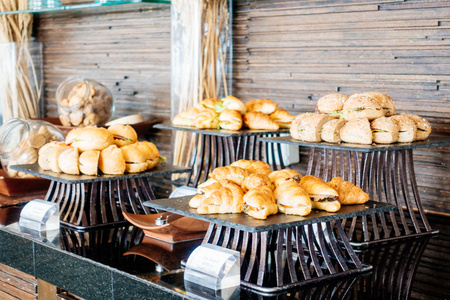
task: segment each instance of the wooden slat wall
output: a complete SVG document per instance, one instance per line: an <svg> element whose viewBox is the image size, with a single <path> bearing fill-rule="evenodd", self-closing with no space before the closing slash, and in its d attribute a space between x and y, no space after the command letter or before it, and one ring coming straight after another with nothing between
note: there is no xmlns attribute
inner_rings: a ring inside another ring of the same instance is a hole
<svg viewBox="0 0 450 300"><path fill-rule="evenodd" d="M394 98L397 110L421 115L431 122L434 131L450 132L450 5L449 1L423 0L370 1L346 0L314 1L310 0L288 0L250 1L234 2L233 41L234 45L233 94L244 100L259 98L268 98L276 101L284 108L295 114L314 111L316 101L325 94L335 92L348 94L367 91L385 91ZM425 209L441 212L450 213L450 173L448 167L450 163L449 147L415 151L416 175ZM303 148L300 169L305 170L308 150Z"/></svg>
<svg viewBox="0 0 450 300"><path fill-rule="evenodd" d="M37 299L37 280L32 276L12 268L3 264L0 264L0 299L9 300L14 300Z"/></svg>

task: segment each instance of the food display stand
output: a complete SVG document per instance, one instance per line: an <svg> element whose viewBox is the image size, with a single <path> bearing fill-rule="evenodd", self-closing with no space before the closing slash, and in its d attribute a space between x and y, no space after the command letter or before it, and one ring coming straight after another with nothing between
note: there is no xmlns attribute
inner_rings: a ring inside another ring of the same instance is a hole
<svg viewBox="0 0 450 300"><path fill-rule="evenodd" d="M281 153L281 145L267 144L258 142L258 138L265 137L278 137L281 135L289 133L289 129L269 130L258 130L244 129L237 131L233 131L220 129L198 129L193 127L177 126L166 124L156 124L154 128L195 133L195 143L196 147L192 156L192 170L184 182L179 185L186 185L195 187L199 184L207 180L209 174L214 168L228 165L235 161L240 159L255 160L262 160L263 157L271 157L273 169L285 167Z"/></svg>
<svg viewBox="0 0 450 300"><path fill-rule="evenodd" d="M307 170L307 174L315 175L327 181L334 177L339 176L359 186L369 194L371 200L396 205L399 210L390 212L365 215L342 220L342 225L345 229L348 238L353 246L367 246L375 243L384 242L405 238L421 236L436 233L429 224L421 202L416 181L413 156L413 149L445 146L450 145L450 135L439 134L432 134L427 140L410 143L381 144L365 145L343 143L339 144L334 144L323 142L317 143L305 142L294 139L290 136L282 137L262 138L258 139L262 142L278 144L282 143L301 146L310 148L310 152Z"/></svg>
<svg viewBox="0 0 450 300"><path fill-rule="evenodd" d="M16 165L10 167L15 170L51 180L50 186L44 200L60 204L60 216L61 224L81 230L86 230L94 227L115 225L127 222L122 215L122 211L138 214L146 214L151 213L150 209L144 206L142 202L156 199L151 187L151 177L177 173L182 173L190 171L190 169L166 164L157 166L149 171L138 173L129 173L122 175L100 175L96 176L82 175L73 175L42 170L37 163L29 165Z"/></svg>
<svg viewBox="0 0 450 300"><path fill-rule="evenodd" d="M361 205L344 206L338 213L331 213L313 210L310 215L303 217L292 215L279 214L270 216L265 220L255 219L245 214L223 214L203 215L197 214L197 210L189 207L191 196L145 201L145 206L178 214L209 222L209 227L203 242L239 251L241 256L241 285L266 293L272 293L308 284L343 276L365 272L370 270L371 266L362 263L349 243L341 226L339 220L352 217L395 210L395 205L370 201ZM338 230L336 234L334 231L334 222Z"/></svg>

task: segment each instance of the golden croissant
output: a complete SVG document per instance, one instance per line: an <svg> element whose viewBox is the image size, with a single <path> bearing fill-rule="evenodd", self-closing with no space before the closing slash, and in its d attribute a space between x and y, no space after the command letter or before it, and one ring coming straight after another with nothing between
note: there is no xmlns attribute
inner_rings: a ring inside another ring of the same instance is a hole
<svg viewBox="0 0 450 300"><path fill-rule="evenodd" d="M288 181L294 181L298 183L299 183L302 176L300 173L294 170L290 169L281 169L283 170L274 171L269 174L269 177L275 186L276 187Z"/></svg>
<svg viewBox="0 0 450 300"><path fill-rule="evenodd" d="M327 186L328 185L338 192L339 195L338 200L341 204L345 205L358 204L362 204L368 201L370 196L366 193L359 187L348 181L343 180L341 177L334 177L331 181L327 182Z"/></svg>
<svg viewBox="0 0 450 300"><path fill-rule="evenodd" d="M304 216L308 215L311 211L312 205L309 195L300 185L300 184L294 181L287 181L275 188L274 195L277 202L279 211L286 214L290 214Z"/></svg>
<svg viewBox="0 0 450 300"><path fill-rule="evenodd" d="M300 183L303 188L307 191L312 201L312 207L316 209L323 210L330 212L335 212L339 210L341 206L338 200L339 194L332 188L325 183L321 178L310 175L306 175L301 178Z"/></svg>
<svg viewBox="0 0 450 300"><path fill-rule="evenodd" d="M230 164L230 166L236 166L245 169L249 170L252 173L259 173L263 174L268 175L271 173L271 169L269 164L265 162L261 161L251 160L247 160L241 159Z"/></svg>
<svg viewBox="0 0 450 300"><path fill-rule="evenodd" d="M218 181L225 180L231 181L232 182L240 186L242 186L242 182L243 182L245 178L251 174L250 171L234 166L226 166L222 167L219 167L214 169L212 173L209 174L210 177Z"/></svg>
<svg viewBox="0 0 450 300"><path fill-rule="evenodd" d="M268 187L264 186L257 189L253 189L247 192L244 196L244 212L254 218L259 219L266 219L268 215L277 214L278 210L274 197L272 190Z"/></svg>

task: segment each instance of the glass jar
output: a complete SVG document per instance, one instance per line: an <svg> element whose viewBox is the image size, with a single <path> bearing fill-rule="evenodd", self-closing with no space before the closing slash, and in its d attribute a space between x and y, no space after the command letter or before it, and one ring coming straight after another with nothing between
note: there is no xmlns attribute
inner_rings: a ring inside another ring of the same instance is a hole
<svg viewBox="0 0 450 300"><path fill-rule="evenodd" d="M80 77L70 77L63 81L58 87L56 91L56 97L58 108L59 118L63 126L85 127L88 126L104 126L114 113L114 106L112 94L107 88L97 81Z"/></svg>
<svg viewBox="0 0 450 300"><path fill-rule="evenodd" d="M40 120L26 120L18 118L14 118L4 124L0 128L0 160L3 168L10 177L33 177L31 175L13 170L9 168L11 165L28 164L33 164L38 162L38 152L41 147L47 143L53 141L64 141L65 138L62 132L55 126L48 122Z"/></svg>

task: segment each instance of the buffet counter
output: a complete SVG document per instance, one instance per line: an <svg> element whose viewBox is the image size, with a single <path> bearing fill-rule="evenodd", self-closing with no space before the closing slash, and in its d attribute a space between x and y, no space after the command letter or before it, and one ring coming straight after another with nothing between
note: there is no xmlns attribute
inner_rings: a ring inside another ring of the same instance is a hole
<svg viewBox="0 0 450 300"><path fill-rule="evenodd" d="M442 232L439 236L408 239L402 241L364 249L358 252L361 261L373 265L373 269L366 274L358 274L274 294L266 295L248 289L242 286L231 294L218 296L194 286L184 286L183 269L179 264L201 241L175 244L170 248L164 247L144 236L141 229L128 225L81 231L63 227L55 235L36 236L20 232L17 221L1 227L0 232L0 263L31 275L80 297L91 299L200 299L202 294L205 299L296 299L306 297L313 299L331 298L336 299L383 299L392 297L402 299L424 297L423 293L431 299L439 299L450 292L448 269L450 265L450 259L442 246L449 242L446 218L434 217L429 220ZM435 276L429 274L440 274Z"/></svg>

